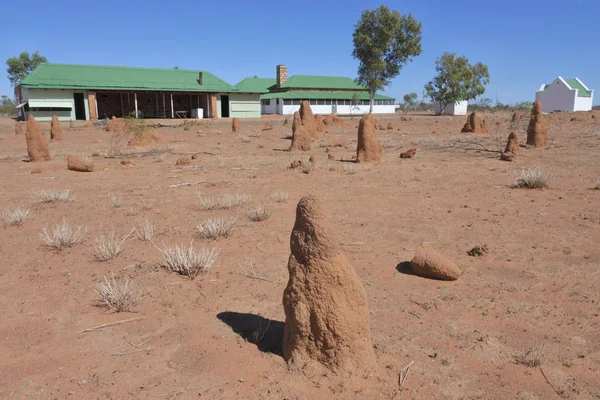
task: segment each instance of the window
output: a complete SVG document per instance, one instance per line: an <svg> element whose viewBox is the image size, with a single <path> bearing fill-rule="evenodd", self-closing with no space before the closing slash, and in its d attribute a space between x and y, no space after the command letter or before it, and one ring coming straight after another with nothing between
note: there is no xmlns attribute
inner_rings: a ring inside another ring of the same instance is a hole
<svg viewBox="0 0 600 400"><path fill-rule="evenodd" d="M279 105L280 104L280 100L278 97L276 100L276 105Z"/></svg>
<svg viewBox="0 0 600 400"><path fill-rule="evenodd" d="M293 100L292 104L295 105L299 105L301 104L301 100L299 99L293 99Z"/></svg>
<svg viewBox="0 0 600 400"><path fill-rule="evenodd" d="M330 105L332 104L332 100L330 99L325 99L325 105Z"/></svg>
<svg viewBox="0 0 600 400"><path fill-rule="evenodd" d="M324 105L325 103L324 99L318 99L317 102L318 105Z"/></svg>
<svg viewBox="0 0 600 400"><path fill-rule="evenodd" d="M315 99L311 99L309 102L310 105L317 105L317 100Z"/></svg>
<svg viewBox="0 0 600 400"><path fill-rule="evenodd" d="M292 100L290 99L284 99L284 103L282 104L287 105L292 105Z"/></svg>
<svg viewBox="0 0 600 400"><path fill-rule="evenodd" d="M71 107L29 107L29 110L25 110L28 111L40 112L45 111L51 112L66 111L71 111Z"/></svg>
<svg viewBox="0 0 600 400"><path fill-rule="evenodd" d="M272 100L268 99L266 100L262 100L262 104L265 106L269 106L271 101Z"/></svg>

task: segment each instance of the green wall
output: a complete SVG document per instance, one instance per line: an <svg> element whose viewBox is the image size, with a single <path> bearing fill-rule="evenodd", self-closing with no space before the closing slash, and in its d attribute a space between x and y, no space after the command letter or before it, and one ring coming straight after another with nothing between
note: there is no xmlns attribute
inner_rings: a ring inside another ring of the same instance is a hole
<svg viewBox="0 0 600 400"><path fill-rule="evenodd" d="M43 107L62 106L69 103L71 111L34 111L25 113L25 118L28 118L29 114L33 114L37 121L50 121L53 115L57 115L61 121L75 120L75 109L73 93L82 93L84 97L86 120L89 120L88 94L87 90L55 89L44 89L22 88L23 101L30 102L30 108L32 103L38 107Z"/></svg>
<svg viewBox="0 0 600 400"><path fill-rule="evenodd" d="M230 93L230 116L240 118L261 118L261 109L260 94L244 94Z"/></svg>

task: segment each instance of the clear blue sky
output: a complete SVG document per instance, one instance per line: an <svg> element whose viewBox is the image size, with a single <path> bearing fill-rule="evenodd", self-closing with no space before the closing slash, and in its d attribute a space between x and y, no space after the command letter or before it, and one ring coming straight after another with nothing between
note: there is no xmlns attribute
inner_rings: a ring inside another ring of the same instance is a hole
<svg viewBox="0 0 600 400"><path fill-rule="evenodd" d="M276 64L287 64L289 74L337 75L355 78L358 62L351 57L353 27L364 8L378 8L382 1L356 0L335 1L319 0L265 2L240 0L218 1L164 1L150 0L59 1L31 0L26 2L8 1L3 4L3 34L0 39L0 59L1 63L23 51L39 50L50 62L155 67L208 70L232 84L248 76L274 77ZM500 1L478 0L396 0L384 4L403 13L410 13L423 24L423 53L404 68L384 93L400 100L404 94L411 92L422 94L424 84L434 75L434 60L445 51L467 56L471 62L481 61L489 66L492 80L485 95L495 100L497 91L499 100L504 103L533 100L540 83L549 83L558 76L578 77L592 89L600 89L600 48L596 20L600 12L600 0L506 0ZM4 73L0 78L0 94L13 94ZM600 95L596 95L595 104L600 103Z"/></svg>

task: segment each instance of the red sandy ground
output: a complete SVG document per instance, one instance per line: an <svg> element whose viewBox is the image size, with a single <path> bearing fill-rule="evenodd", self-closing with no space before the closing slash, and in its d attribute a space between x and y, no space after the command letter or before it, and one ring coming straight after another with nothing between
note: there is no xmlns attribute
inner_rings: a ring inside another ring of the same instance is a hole
<svg viewBox="0 0 600 400"><path fill-rule="evenodd" d="M230 133L230 120L208 121L205 127L160 128L156 131L168 141L169 149L131 156L136 165L126 167L114 158L95 158L96 172L78 173L66 170L66 156L71 153L88 155L109 150L110 134L99 128L90 131L64 128L64 141L49 144L54 160L46 163L26 163L25 137L14 135L14 121L0 120L0 209L27 206L32 211L22 227L0 227L0 397L15 399L391 399L491 399L600 399L600 190L593 189L600 174L600 114L587 113L551 115L549 148L536 150L522 148L517 163L501 162L498 153L475 150L502 150L510 130L508 114L485 115L492 133L488 135L459 135L465 117L411 116L413 121L400 121L400 116L379 117L384 126L391 121L395 130L377 132L387 145L383 163L366 169L347 162L355 153L357 118L350 127L331 129L309 154L289 154L291 119L286 127L282 118L269 118L275 129L261 133L265 120L242 121L242 136ZM309 364L303 372L290 372L278 351L284 317L281 299L288 278L286 266L296 203L307 192L320 196L346 253L366 287L370 303L372 336L379 367L372 374L351 379L319 372ZM154 241L159 246L193 242L195 247L216 247L222 251L212 270L192 281L157 267L162 255L151 243L129 236L119 257L107 262L94 261L94 241L101 231L115 230L123 237L145 218L157 225ZM98 297L93 286L111 273L131 277L144 294L135 313L111 313L94 305ZM410 275L404 267L422 240L458 262L464 275L456 282L442 282ZM63 220L89 228L82 243L57 253L44 247L38 234ZM203 219L216 216L239 217L232 237L214 241L200 239L195 226ZM207 211L201 208L195 190L207 195L249 193L252 202L238 210ZM510 188L521 169L536 166L552 175L551 187L541 190ZM71 189L76 200L69 204L38 204L31 193L44 188ZM273 214L266 222L250 222L245 211L261 202L273 206ZM292 160L315 154L318 163L311 174L287 168ZM144 319L81 334L82 329L131 318ZM535 348L543 354L541 367L530 367L516 361L522 357L532 360ZM414 360L402 392L396 393L399 371ZM175 161L190 151L200 154L189 166L175 167ZM250 265L268 281L245 277L238 265ZM490 247L487 256L471 257L466 254L475 244ZM419 150L414 159L399 160L398 153L415 145ZM269 197L276 191L290 192L287 203L274 203ZM269 327L259 346L244 338ZM325 144L340 141L345 147L330 148L335 160L327 161ZM109 195L123 197L121 209L109 206ZM146 350L124 355L117 354L137 350L128 341ZM197 186L169 186L200 181ZM39 166L41 174L29 173Z"/></svg>

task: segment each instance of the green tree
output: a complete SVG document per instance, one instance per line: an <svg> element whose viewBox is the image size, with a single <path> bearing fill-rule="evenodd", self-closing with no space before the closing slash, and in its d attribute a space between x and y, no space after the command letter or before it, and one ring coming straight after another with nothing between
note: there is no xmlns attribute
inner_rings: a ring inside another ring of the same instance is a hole
<svg viewBox="0 0 600 400"><path fill-rule="evenodd" d="M404 95L403 99L404 103L403 106L405 113L415 110L417 106L418 102L418 95L415 93L410 93L405 95Z"/></svg>
<svg viewBox="0 0 600 400"><path fill-rule="evenodd" d="M485 87L489 82L490 78L488 67L480 62L472 66L466 57L462 56L458 57L453 53L446 53L436 59L435 68L438 75L431 81L425 85L425 94L434 101L440 101L442 112L447 105L460 101L466 101L471 100L481 95L485 92Z"/></svg>
<svg viewBox="0 0 600 400"><path fill-rule="evenodd" d="M361 18L355 26L353 37L354 49L352 54L359 62L358 75L356 82L365 86L369 89L370 99L370 112L373 112L374 96L377 90L381 90L390 84L391 79L397 76L403 66L421 53L421 23L414 19L412 15L402 15L397 11L383 5L374 10L366 10L362 12Z"/></svg>
<svg viewBox="0 0 600 400"><path fill-rule="evenodd" d="M8 68L7 67L8 78L12 86L15 87L19 85L22 80L38 66L38 65L47 61L46 57L40 55L38 50L31 55L26 51L21 53L18 57L9 58L6 63Z"/></svg>
<svg viewBox="0 0 600 400"><path fill-rule="evenodd" d="M2 95L1 97L0 95L0 115L7 115L11 117L15 116L16 114L15 102L6 95Z"/></svg>

